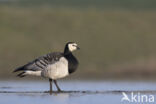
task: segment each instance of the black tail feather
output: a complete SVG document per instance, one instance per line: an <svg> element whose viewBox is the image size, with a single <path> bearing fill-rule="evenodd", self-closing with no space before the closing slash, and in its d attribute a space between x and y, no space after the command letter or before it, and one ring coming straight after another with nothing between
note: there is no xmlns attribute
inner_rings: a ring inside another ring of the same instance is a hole
<svg viewBox="0 0 156 104"><path fill-rule="evenodd" d="M18 74L18 75L16 76L21 78L26 76L25 73L26 72L22 72Z"/></svg>
<svg viewBox="0 0 156 104"><path fill-rule="evenodd" d="M21 67L20 67L14 70L13 72L16 72L25 70L25 67L23 66Z"/></svg>

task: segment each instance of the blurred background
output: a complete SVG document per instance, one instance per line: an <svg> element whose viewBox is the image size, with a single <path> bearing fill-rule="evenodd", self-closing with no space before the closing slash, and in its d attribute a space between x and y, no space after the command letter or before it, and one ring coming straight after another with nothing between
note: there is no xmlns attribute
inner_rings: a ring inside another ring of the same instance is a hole
<svg viewBox="0 0 156 104"><path fill-rule="evenodd" d="M37 57L51 52L58 51L63 51L65 43L69 41L73 41L78 43L81 49L81 50L74 53L79 60L80 64L79 68L76 73L66 79L96 79L100 80L109 79L120 79L156 80L156 0L0 0L0 79L12 79L16 78L12 71L16 68L27 63Z"/></svg>

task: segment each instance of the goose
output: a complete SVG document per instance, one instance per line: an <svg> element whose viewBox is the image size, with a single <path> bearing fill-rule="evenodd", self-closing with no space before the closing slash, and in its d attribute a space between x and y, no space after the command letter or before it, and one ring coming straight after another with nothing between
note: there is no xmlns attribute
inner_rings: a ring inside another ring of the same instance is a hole
<svg viewBox="0 0 156 104"><path fill-rule="evenodd" d="M63 78L71 74L71 73L75 72L78 67L79 62L78 61L74 55L72 53L73 51L78 50L80 49L77 44L78 43L73 42L69 42L65 44L64 52L52 52L37 58L34 60L20 67L19 67L12 72L20 72L17 76L22 78L28 75L40 76L49 79L50 87L49 93L52 94L52 83L53 81L55 85L59 93L60 92L62 91L58 85L56 80L62 78Z"/></svg>

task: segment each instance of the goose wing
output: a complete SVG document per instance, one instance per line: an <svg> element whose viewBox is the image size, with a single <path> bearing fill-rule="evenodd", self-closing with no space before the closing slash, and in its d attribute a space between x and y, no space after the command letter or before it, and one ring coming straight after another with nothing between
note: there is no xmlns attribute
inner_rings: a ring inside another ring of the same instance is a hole
<svg viewBox="0 0 156 104"><path fill-rule="evenodd" d="M29 62L29 63L14 70L14 72L21 71L28 71L26 70L35 71L41 71L46 69L48 65L51 65L59 61L60 58L63 57L63 54L59 52L55 52L53 53L49 53L34 60L35 61Z"/></svg>

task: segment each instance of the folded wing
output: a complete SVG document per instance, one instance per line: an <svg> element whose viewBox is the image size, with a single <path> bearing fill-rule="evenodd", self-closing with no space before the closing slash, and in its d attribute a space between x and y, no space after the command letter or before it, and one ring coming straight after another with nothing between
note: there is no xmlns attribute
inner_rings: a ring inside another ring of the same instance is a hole
<svg viewBox="0 0 156 104"><path fill-rule="evenodd" d="M53 64L57 62L58 60L59 62L59 59L63 56L62 53L56 52L52 53L50 53L40 57L31 62L30 62L27 64L18 68L13 71L14 72L22 71L22 73L18 74L19 77L23 77L26 75L24 75L26 71L35 71L33 72L38 71L46 70L46 69L48 66Z"/></svg>

